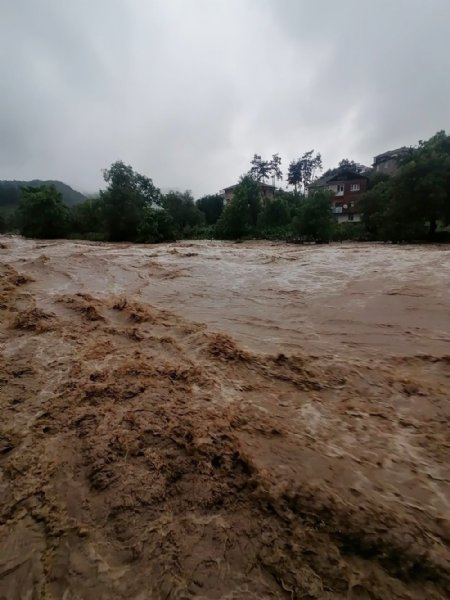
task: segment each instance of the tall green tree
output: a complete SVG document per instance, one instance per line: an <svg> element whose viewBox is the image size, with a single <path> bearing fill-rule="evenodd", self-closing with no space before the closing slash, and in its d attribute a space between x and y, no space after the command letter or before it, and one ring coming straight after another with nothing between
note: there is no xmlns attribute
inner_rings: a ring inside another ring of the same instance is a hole
<svg viewBox="0 0 450 600"><path fill-rule="evenodd" d="M366 167L357 163L354 161L347 158L343 158L338 164L338 166L332 169L328 169L323 175L329 177L336 176L349 171L356 174L361 174L366 171Z"/></svg>
<svg viewBox="0 0 450 600"><path fill-rule="evenodd" d="M21 194L20 193L20 186L13 181L0 181L0 207L17 206L20 201Z"/></svg>
<svg viewBox="0 0 450 600"><path fill-rule="evenodd" d="M249 173L251 177L255 180L260 183L265 183L265 180L270 176L271 168L270 161L264 160L262 159L261 155L254 154L254 156L251 162L251 167Z"/></svg>
<svg viewBox="0 0 450 600"><path fill-rule="evenodd" d="M182 236L184 233L188 233L193 227L203 224L205 219L204 215L196 205L192 196L188 190L184 192L170 192L162 196L162 205L171 217L178 236Z"/></svg>
<svg viewBox="0 0 450 600"><path fill-rule="evenodd" d="M72 232L82 234L95 233L97 234L104 233L104 219L103 203L100 198L91 198L83 202L72 207L70 212L71 212L70 224Z"/></svg>
<svg viewBox="0 0 450 600"><path fill-rule="evenodd" d="M21 197L18 210L19 220L19 227L21 234L27 237L42 238L57 238L62 237L68 232L69 216L67 206L63 203L61 195L53 185L47 186L46 185L36 188L30 187L22 188L21 193Z"/></svg>
<svg viewBox="0 0 450 600"><path fill-rule="evenodd" d="M386 221L389 217L388 212L389 207L392 200L392 184L389 180L381 181L368 191L362 196L360 205L362 212L362 222L364 227L370 238L374 240L385 238L387 232L386 225Z"/></svg>
<svg viewBox="0 0 450 600"><path fill-rule="evenodd" d="M134 171L132 167L125 164L121 161L117 161L108 169L103 172L105 181L108 185L106 190L101 191L100 195L103 205L105 227L108 238L113 241L132 241L136 239L144 206L161 205L161 197L159 189L155 187L151 179Z"/></svg>
<svg viewBox="0 0 450 600"><path fill-rule="evenodd" d="M421 141L416 148L411 148L408 154L403 160L399 169L391 178L374 172L369 176L369 190L362 198L363 223L371 239L383 239L395 241L413 241L433 237L439 224L446 226L450 224L450 136L441 131L426 141Z"/></svg>
<svg viewBox="0 0 450 600"><path fill-rule="evenodd" d="M309 193L307 197L304 197L300 204L296 218L294 220L294 229L297 234L311 241L328 242L332 237L334 226L334 219L331 208L330 197L329 192L315 191Z"/></svg>
<svg viewBox="0 0 450 600"><path fill-rule="evenodd" d="M224 198L222 194L216 194L212 195L207 195L197 200L196 204L198 208L205 216L205 220L207 225L213 225L217 222L221 215L224 207Z"/></svg>
<svg viewBox="0 0 450 600"><path fill-rule="evenodd" d="M429 236L433 236L435 232L439 221L446 225L450 224L450 136L444 131L440 131L427 141L421 141L416 149L412 151L409 160L403 165L392 179L392 201L391 211L397 218L401 217L403 221L427 223Z"/></svg>
<svg viewBox="0 0 450 600"><path fill-rule="evenodd" d="M261 155L254 154L251 164L249 175L259 183L265 183L269 176L272 180L272 184L275 186L277 180L281 180L283 176L281 168L281 164L282 160L278 153L272 155L271 160L266 160L262 159Z"/></svg>
<svg viewBox="0 0 450 600"><path fill-rule="evenodd" d="M300 158L291 162L288 169L288 175L287 180L290 185L294 186L295 192L303 190L304 192L314 179L318 171L322 170L322 160L320 152L314 155L314 150L312 150L307 152Z"/></svg>
<svg viewBox="0 0 450 600"><path fill-rule="evenodd" d="M337 171L340 172L350 171L355 173L358 174L361 172L361 165L358 164L354 161L346 158L342 158L338 165Z"/></svg>
<svg viewBox="0 0 450 600"><path fill-rule="evenodd" d="M172 241L176 240L176 234L173 219L167 211L160 208L154 208L147 204L143 209L140 222L138 228L138 241L144 243L154 243Z"/></svg>
<svg viewBox="0 0 450 600"><path fill-rule="evenodd" d="M256 227L261 207L261 202L259 184L249 175L245 175L241 179L237 187L235 188L232 200L225 208L216 226L217 236L229 239L237 239L249 234Z"/></svg>
<svg viewBox="0 0 450 600"><path fill-rule="evenodd" d="M302 175L300 159L294 160L289 164L287 176L287 180L289 184L293 186L296 194L297 194L299 186L301 186L302 179Z"/></svg>
<svg viewBox="0 0 450 600"><path fill-rule="evenodd" d="M272 185L275 186L277 180L282 180L283 174L281 168L281 164L282 160L278 153L272 155L272 159L269 162L269 169L272 180Z"/></svg>
<svg viewBox="0 0 450 600"><path fill-rule="evenodd" d="M276 193L275 197L264 202L258 221L258 226L264 229L279 228L288 225L290 221L290 213L288 204L282 194Z"/></svg>
<svg viewBox="0 0 450 600"><path fill-rule="evenodd" d="M378 172L372 169L372 170L367 173L368 181L368 189L371 190L379 184L381 183L385 183L389 181L391 177L387 174L386 173Z"/></svg>

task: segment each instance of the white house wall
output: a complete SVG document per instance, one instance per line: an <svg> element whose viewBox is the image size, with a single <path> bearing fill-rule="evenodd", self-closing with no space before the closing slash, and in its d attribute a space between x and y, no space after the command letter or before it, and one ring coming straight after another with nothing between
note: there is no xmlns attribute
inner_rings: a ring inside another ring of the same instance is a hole
<svg viewBox="0 0 450 600"><path fill-rule="evenodd" d="M361 220L361 214L353 214L353 220L349 221L349 215L347 214L341 214L336 215L338 223L342 223L353 222L353 223L362 221Z"/></svg>

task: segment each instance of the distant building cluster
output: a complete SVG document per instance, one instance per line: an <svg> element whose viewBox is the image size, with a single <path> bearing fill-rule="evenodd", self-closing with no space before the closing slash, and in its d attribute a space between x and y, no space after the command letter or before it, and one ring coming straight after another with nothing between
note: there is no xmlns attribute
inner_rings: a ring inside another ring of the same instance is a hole
<svg viewBox="0 0 450 600"><path fill-rule="evenodd" d="M307 190L328 190L332 192L331 207L338 223L360 222L362 218L360 203L361 195L368 190L368 178L365 174L371 169L362 165L356 164L358 173L351 169L341 171L336 175L325 176L316 180ZM375 172L391 176L397 171L401 163L407 156L410 150L406 147L401 147L375 156L372 167ZM266 199L274 198L276 186L263 183L259 183L262 197ZM224 202L225 206L232 200L234 192L238 184L234 184L223 189Z"/></svg>

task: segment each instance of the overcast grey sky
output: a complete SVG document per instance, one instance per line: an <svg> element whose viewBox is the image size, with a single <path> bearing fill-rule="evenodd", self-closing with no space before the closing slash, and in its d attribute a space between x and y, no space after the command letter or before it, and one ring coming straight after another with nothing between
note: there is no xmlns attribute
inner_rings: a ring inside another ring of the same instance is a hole
<svg viewBox="0 0 450 600"><path fill-rule="evenodd" d="M102 184L101 169L120 158L151 178L157 186L191 189L195 196L215 192L232 183L249 168L249 161L255 152L267 157L279 151L285 168L290 160L313 148L322 153L325 167L333 166L344 156L369 165L376 153L428 138L439 129L450 130L450 0L0 0L0 179L58 178L85 192L97 191Z"/></svg>

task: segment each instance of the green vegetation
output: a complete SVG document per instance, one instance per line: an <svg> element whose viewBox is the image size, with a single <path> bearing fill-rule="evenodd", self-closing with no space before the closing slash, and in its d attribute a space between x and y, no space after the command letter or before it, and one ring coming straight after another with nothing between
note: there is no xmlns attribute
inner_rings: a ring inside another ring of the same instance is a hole
<svg viewBox="0 0 450 600"><path fill-rule="evenodd" d="M304 192L307 187L314 179L316 172L322 170L322 161L320 153L317 153L314 157L314 150L312 150L307 152L300 158L291 162L289 166L287 179L289 184L293 186L296 193L298 189L303 189Z"/></svg>
<svg viewBox="0 0 450 600"><path fill-rule="evenodd" d="M296 215L294 219L294 229L300 238L304 238L308 241L327 242L332 238L334 227L334 219L331 209L330 194L326 192L312 192L300 204Z"/></svg>
<svg viewBox="0 0 450 600"><path fill-rule="evenodd" d="M84 202L73 207L71 214L71 231L81 237L85 237L87 239L97 239L101 240L104 236L100 234L103 232L103 204L101 200L97 198L93 198L84 201Z"/></svg>
<svg viewBox="0 0 450 600"><path fill-rule="evenodd" d="M148 205L145 205L142 211L141 220L137 230L137 241L144 243L154 243L168 241L173 241L176 239L174 222L171 216L166 211L154 208Z"/></svg>
<svg viewBox="0 0 450 600"><path fill-rule="evenodd" d="M206 225L215 225L219 219L223 211L224 205L224 200L222 194L206 195L198 200L197 201L197 206L200 211L204 214Z"/></svg>
<svg viewBox="0 0 450 600"><path fill-rule="evenodd" d="M399 170L393 177L379 181L362 198L363 223L370 239L401 241L435 239L438 228L442 229L450 224L450 136L441 131L427 141L421 141L416 149L412 149L409 156Z"/></svg>
<svg viewBox="0 0 450 600"><path fill-rule="evenodd" d="M65 204L69 206L73 206L85 201L86 197L63 182L50 180L48 181L37 180L25 181L5 181L0 181L0 210L7 208L16 209L20 201L21 193L21 189L25 187L30 188L38 188L44 186L52 186L60 193Z"/></svg>
<svg viewBox="0 0 450 600"><path fill-rule="evenodd" d="M62 237L69 231L69 212L67 206L63 203L61 194L56 189L53 185L45 186L45 185L38 188L28 187L22 189L18 212L18 221L20 233L26 237L43 238L55 238Z"/></svg>
<svg viewBox="0 0 450 600"><path fill-rule="evenodd" d="M108 185L105 191L101 192L100 197L102 208L104 227L107 239L114 241L133 241L138 239L138 230L145 213L145 206L161 205L161 193L153 184L152 180L134 171L131 166L125 164L121 161L117 161L108 169L104 171L104 179Z"/></svg>
<svg viewBox="0 0 450 600"><path fill-rule="evenodd" d="M364 168L362 165L359 165L352 160L345 158L341 160L336 168L327 170L324 174L324 177L330 177L338 175L344 172L350 171L360 175L363 172Z"/></svg>
<svg viewBox="0 0 450 600"><path fill-rule="evenodd" d="M174 234L176 238L187 237L194 228L204 224L205 220L205 216L196 205L190 192L187 191L183 193L179 192L170 192L162 197L162 206L170 217L172 221L174 230Z"/></svg>
<svg viewBox="0 0 450 600"><path fill-rule="evenodd" d="M450 224L450 136L443 131L413 147L393 177L371 171L367 174L369 181L368 191L360 197L359 211L363 216L361 222L337 224L331 209L334 199L331 193L308 188L322 167L321 155L311 150L289 164L287 181L294 191L285 191L268 186L266 179L274 183L282 178L281 159L277 153L268 161L255 153L248 172L234 189L233 198L225 206L222 194L207 195L195 201L190 191L162 194L149 178L120 161L113 163L104 173L106 187L97 198L86 198L74 192L68 199L55 185L22 185L18 182L0 182L0 232L17 231L28 237L46 238L65 237L84 239L154 243L184 238L197 239L203 238L234 239L250 238L275 239L302 242L322 242L346 240L421 241L449 240L450 234L446 229ZM336 168L328 171L329 176L351 171L360 174L362 166L344 158Z"/></svg>
<svg viewBox="0 0 450 600"><path fill-rule="evenodd" d="M250 174L242 177L240 182L235 190L232 201L225 207L216 227L216 233L219 238L230 239L238 239L247 236L251 236L255 231L259 214L261 209L260 187L257 181Z"/></svg>

